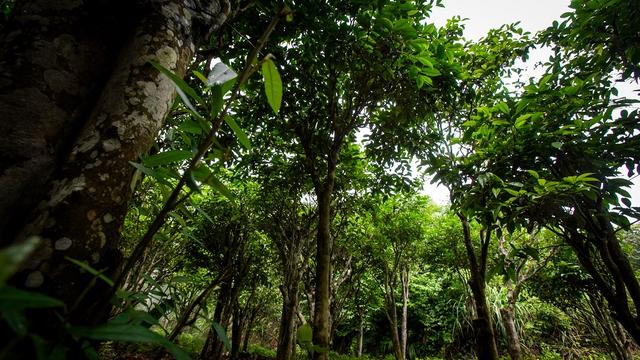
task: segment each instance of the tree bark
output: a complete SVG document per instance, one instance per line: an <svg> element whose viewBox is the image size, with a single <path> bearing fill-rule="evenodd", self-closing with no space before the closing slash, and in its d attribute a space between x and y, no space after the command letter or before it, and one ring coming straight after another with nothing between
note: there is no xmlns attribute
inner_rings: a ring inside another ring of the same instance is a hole
<svg viewBox="0 0 640 360"><path fill-rule="evenodd" d="M330 302L331 292L330 288L331 282L331 256L333 243L333 239L331 235L331 203L336 174L337 158L337 152L330 157L327 167L327 175L322 189L317 189L316 193L318 200L318 208L319 220L317 234L316 271L315 302L313 341L314 345L319 346L323 350L314 352L313 356L314 360L328 360L328 355L330 343L331 327Z"/></svg>
<svg viewBox="0 0 640 360"><path fill-rule="evenodd" d="M359 323L358 334L357 353L357 357L362 357L363 352L364 334L364 319L363 315L359 312Z"/></svg>
<svg viewBox="0 0 640 360"><path fill-rule="evenodd" d="M209 296L216 286L217 286L228 277L228 271L225 271L219 275L187 306L178 319L176 325L170 334L168 338L169 341L174 341L178 336L181 332L184 327L189 323L192 316L197 315L197 311L194 315L194 310L202 304Z"/></svg>
<svg viewBox="0 0 640 360"><path fill-rule="evenodd" d="M295 358L295 339L297 330L296 325L296 318L298 309L299 293L298 287L299 279L299 272L297 268L290 268L285 276L285 281L281 289L281 292L283 296L282 313L280 325L279 337L276 358L278 360L291 360Z"/></svg>
<svg viewBox="0 0 640 360"><path fill-rule="evenodd" d="M241 347L243 328L245 324L243 320L239 304L237 302L234 304L232 325L231 344L230 359L235 360L239 358Z"/></svg>
<svg viewBox="0 0 640 360"><path fill-rule="evenodd" d="M232 316L232 308L236 295L233 286L228 282L222 286L215 308L213 321L219 324L228 333L229 326ZM199 357L204 360L215 360L222 359L224 350L224 344L219 338L213 326L211 326L206 339L205 344Z"/></svg>
<svg viewBox="0 0 640 360"><path fill-rule="evenodd" d="M401 271L402 295L402 305L401 328L401 344L402 358L405 359L407 358L407 342L408 332L407 328L408 318L408 312L409 290L409 272L408 267L405 263Z"/></svg>
<svg viewBox="0 0 640 360"><path fill-rule="evenodd" d="M504 326L506 331L508 349L511 360L518 360L522 359L522 353L520 343L520 341L515 322L515 306L508 305L504 308L500 309Z"/></svg>
<svg viewBox="0 0 640 360"><path fill-rule="evenodd" d="M384 288L385 292L384 296L385 304L385 311L390 327L394 356L396 360L404 360L402 348L401 339L399 332L399 328L395 296L395 288L396 284L395 277L396 276L385 263L384 276Z"/></svg>
<svg viewBox="0 0 640 360"><path fill-rule="evenodd" d="M630 342L627 337L625 330L622 327L619 322L612 318L604 303L604 299L597 295L588 295L588 302L591 309L591 313L597 325L602 331L610 346L610 351L616 360L629 360L633 359L633 355L630 350Z"/></svg>
<svg viewBox="0 0 640 360"><path fill-rule="evenodd" d="M194 54L195 48L223 23L226 17L218 1L209 2L206 9L200 9L190 0L149 0L137 10L128 2L86 1L63 2L48 0L18 2L14 21L2 29L0 61L2 76L0 87L0 118L4 119L0 129L12 139L1 146L2 170L0 177L0 234L3 242L18 242L33 235L41 238L40 246L12 281L16 284L47 293L64 301L70 311L69 320L73 323L91 323L104 318L107 314L97 314L89 309L104 292L99 286L91 288L92 277L64 257L81 260L112 277L122 259L118 250L119 234L131 192L132 162L149 148L169 111L175 95L174 84L147 63L153 59L182 77Z"/></svg>
<svg viewBox="0 0 640 360"><path fill-rule="evenodd" d="M498 353L491 316L486 300L486 289L485 278L487 255L487 248L489 244L490 236L488 232L481 241L482 250L481 248L480 262L476 257L471 235L470 224L464 215L458 214L462 223L463 231L463 240L467 254L471 275L469 283L474 300L476 313L476 317L473 321L474 329L476 333L476 354L479 360L498 360Z"/></svg>

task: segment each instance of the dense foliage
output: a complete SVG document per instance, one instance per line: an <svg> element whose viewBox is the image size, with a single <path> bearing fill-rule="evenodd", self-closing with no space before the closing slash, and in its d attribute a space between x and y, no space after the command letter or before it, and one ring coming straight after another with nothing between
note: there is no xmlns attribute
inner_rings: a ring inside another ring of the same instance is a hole
<svg viewBox="0 0 640 360"><path fill-rule="evenodd" d="M330 1L278 3L258 0L238 11L198 50L184 79L153 59L147 68L171 79L178 94L151 149L132 164L132 195L120 234L119 249L126 260L119 269L95 268L96 260L67 258L90 282L74 302L66 303L47 293L38 292L16 280L45 240L33 236L0 250L0 309L4 338L0 345L0 357L28 359L109 358L295 359L394 358L398 360L438 358L523 359L634 358L640 341L639 227L640 208L634 207L627 189L640 171L640 122L637 96L621 97L616 85L640 78L640 7L632 0L572 0L571 10L538 34L526 33L515 24L499 25L477 42L464 39L464 22L455 17L439 28L428 17L439 1ZM547 46L551 53L540 78L523 79L530 49ZM422 181L438 182L451 193L449 205L437 205L421 192ZM94 288L105 288L90 310L107 315L83 322L70 315L95 295ZM7 19L18 2L4 1L0 10ZM68 245L60 240L54 244L57 251Z"/></svg>

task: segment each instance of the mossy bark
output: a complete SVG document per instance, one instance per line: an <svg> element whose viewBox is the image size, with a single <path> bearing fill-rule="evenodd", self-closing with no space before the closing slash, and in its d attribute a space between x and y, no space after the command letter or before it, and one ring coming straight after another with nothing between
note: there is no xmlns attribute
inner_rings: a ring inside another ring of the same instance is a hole
<svg viewBox="0 0 640 360"><path fill-rule="evenodd" d="M19 242L33 235L41 238L41 245L12 281L17 285L38 290L61 299L67 304L70 320L75 323L91 323L105 315L92 313L91 306L102 293L93 279L65 258L71 257L113 276L122 258L118 249L119 234L132 190L133 169L129 163L148 150L169 111L175 95L175 88L171 81L149 65L148 60L155 60L179 76L184 75L198 45L227 18L219 2L212 0L202 12L196 12L199 4L186 0L175 0L134 2L37 0L17 2L13 19L0 30L1 53L0 108L1 130L12 138L0 147L2 170L0 176L0 229L4 245Z"/></svg>

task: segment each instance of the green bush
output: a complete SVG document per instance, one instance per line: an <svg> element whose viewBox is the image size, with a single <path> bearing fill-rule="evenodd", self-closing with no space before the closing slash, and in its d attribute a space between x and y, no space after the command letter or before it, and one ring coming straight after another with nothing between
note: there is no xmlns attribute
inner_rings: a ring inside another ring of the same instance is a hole
<svg viewBox="0 0 640 360"><path fill-rule="evenodd" d="M178 343L182 349L191 355L197 357L200 353L205 343L205 337L200 332L192 333L185 332L179 335Z"/></svg>
<svg viewBox="0 0 640 360"><path fill-rule="evenodd" d="M249 345L248 350L249 353L251 353L264 357L271 358L275 358L276 356L276 351L259 345Z"/></svg>

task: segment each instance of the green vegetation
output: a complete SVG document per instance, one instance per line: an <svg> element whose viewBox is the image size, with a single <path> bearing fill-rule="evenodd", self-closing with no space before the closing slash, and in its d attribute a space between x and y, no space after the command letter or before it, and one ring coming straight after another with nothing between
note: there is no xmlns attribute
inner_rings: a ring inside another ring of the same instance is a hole
<svg viewBox="0 0 640 360"><path fill-rule="evenodd" d="M0 116L7 139L0 149L0 329L0 359L314 359L632 359L640 354L639 208L632 205L628 187L640 171L640 121L637 98L623 98L615 85L640 78L640 8L631 0L573 0L571 10L538 34L525 33L517 24L499 24L478 42L463 38L464 22L455 17L439 28L429 17L441 0L340 0L300 2L252 1L247 5L219 1L129 3L25 1L1 2L0 43L0 63L8 66L0 81ZM522 79L531 48L548 47L552 53L539 77ZM420 192L424 181L437 182L450 192L450 204L442 207Z"/></svg>

